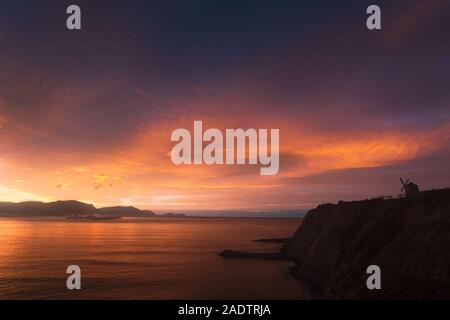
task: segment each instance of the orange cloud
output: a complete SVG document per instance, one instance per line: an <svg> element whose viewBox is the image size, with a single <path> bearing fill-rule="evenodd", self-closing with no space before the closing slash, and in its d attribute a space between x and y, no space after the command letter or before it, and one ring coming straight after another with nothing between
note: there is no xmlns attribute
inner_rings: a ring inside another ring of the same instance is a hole
<svg viewBox="0 0 450 320"><path fill-rule="evenodd" d="M152 209L168 210L215 209L253 209L278 204L286 187L281 179L287 177L302 177L329 171L363 167L379 167L436 152L450 135L449 125L431 131L407 132L342 132L331 135L305 132L295 128L295 124L285 121L280 131L282 136L281 153L288 155L289 165L283 170L283 155L281 159L281 173L272 177L260 176L255 166L209 166L205 165L177 166L172 164L169 154L171 148L170 131L181 126L176 122L161 123L137 135L132 143L120 147L107 154L94 154L87 158L74 154L58 154L53 158L47 158L36 161L7 159L3 161L3 182L8 190L20 190L25 193L38 195L43 199L83 199L104 205L133 204ZM256 199L268 194L264 201L271 201L272 205L259 203ZM12 198L17 199L20 193L10 191ZM211 122L218 127L227 126L225 122L221 123ZM25 181L17 182L18 177L26 177ZM38 151L29 156L39 157ZM290 204L299 204L291 198ZM205 121L208 127L212 127L209 122Z"/></svg>

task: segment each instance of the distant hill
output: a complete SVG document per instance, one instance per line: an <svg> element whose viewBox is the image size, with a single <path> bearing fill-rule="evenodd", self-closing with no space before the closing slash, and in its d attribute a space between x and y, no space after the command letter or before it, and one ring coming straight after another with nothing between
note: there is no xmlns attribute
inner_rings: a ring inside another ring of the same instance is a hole
<svg viewBox="0 0 450 320"><path fill-rule="evenodd" d="M159 215L159 216L171 218L177 218L188 217L184 214L180 213L167 213L163 214Z"/></svg>
<svg viewBox="0 0 450 320"><path fill-rule="evenodd" d="M154 212L147 210L141 210L132 206L115 206L113 207L106 207L97 209L96 213L103 214L111 215L126 216L131 216L135 217L142 216L155 216Z"/></svg>
<svg viewBox="0 0 450 320"><path fill-rule="evenodd" d="M69 200L67 201L57 201L48 203L31 201L18 203L6 202L0 202L0 215L15 216L59 216L64 217L76 215L99 215L112 216L135 217L148 217L156 215L152 211L146 210L141 210L131 206L121 206L98 208L98 209L91 204L89 204L74 200Z"/></svg>

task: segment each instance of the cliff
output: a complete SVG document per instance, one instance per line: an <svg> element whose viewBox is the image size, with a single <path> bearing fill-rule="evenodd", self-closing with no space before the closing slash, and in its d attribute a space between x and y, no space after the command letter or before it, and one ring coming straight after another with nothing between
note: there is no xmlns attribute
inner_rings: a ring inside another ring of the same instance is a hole
<svg viewBox="0 0 450 320"><path fill-rule="evenodd" d="M321 205L308 212L302 224L291 240L286 243L282 252L296 262L292 270L295 275L309 284L320 297L343 299L450 299L450 189L425 191L414 197L386 200L380 199ZM367 290L366 281L369 276L366 272L367 267L374 264L381 268L381 290Z"/></svg>

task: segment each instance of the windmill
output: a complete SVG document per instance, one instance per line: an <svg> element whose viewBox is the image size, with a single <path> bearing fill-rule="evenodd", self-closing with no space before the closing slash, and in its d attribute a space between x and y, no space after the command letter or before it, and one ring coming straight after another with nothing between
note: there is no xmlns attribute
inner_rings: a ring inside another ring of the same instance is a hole
<svg viewBox="0 0 450 320"><path fill-rule="evenodd" d="M405 183L401 177L400 180L402 184L401 192L403 192L404 190L405 197L414 196L419 194L419 188L416 184L412 182L411 183L409 179L407 179Z"/></svg>

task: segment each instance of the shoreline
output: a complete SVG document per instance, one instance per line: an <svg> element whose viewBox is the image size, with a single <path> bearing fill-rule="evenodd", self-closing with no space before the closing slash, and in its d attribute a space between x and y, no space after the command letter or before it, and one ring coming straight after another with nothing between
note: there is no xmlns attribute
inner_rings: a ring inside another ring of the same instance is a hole
<svg viewBox="0 0 450 320"><path fill-rule="evenodd" d="M156 216L143 217L125 216L121 216L119 220L134 220L138 221L162 219L166 220L186 220L193 219L191 220L214 219L231 219L254 220L298 220L300 221L304 219L300 217L259 217L261 216L254 217L242 216L244 217L236 216L182 216L184 217L176 216L166 216L154 215ZM91 220L89 219L83 219L79 218L75 219L68 219L71 215L63 216L27 216L1 215L0 213L0 219L32 220L58 220L70 222L71 220L74 221ZM252 241L261 242L266 242L265 239L257 239ZM96 221L95 219L90 221Z"/></svg>

